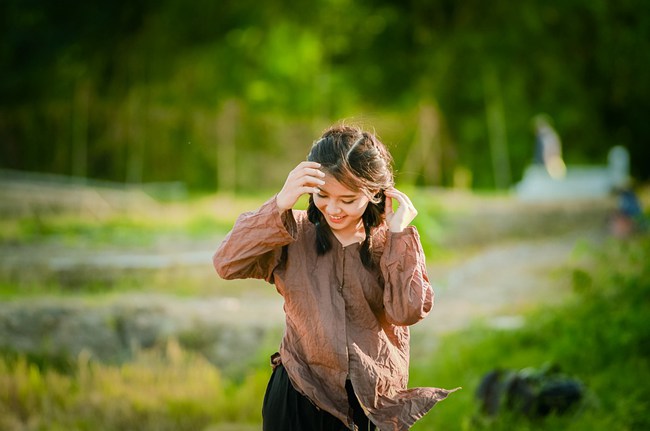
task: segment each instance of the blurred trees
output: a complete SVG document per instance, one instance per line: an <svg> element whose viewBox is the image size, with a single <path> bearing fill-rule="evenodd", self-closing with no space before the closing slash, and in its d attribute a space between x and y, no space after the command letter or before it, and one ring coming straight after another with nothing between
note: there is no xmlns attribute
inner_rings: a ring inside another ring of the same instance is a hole
<svg viewBox="0 0 650 431"><path fill-rule="evenodd" d="M640 0L619 1L589 0L497 2L437 0L316 0L312 2L266 1L95 0L91 2L32 0L6 0L0 4L0 167L44 171L129 182L181 180L198 189L247 190L281 183L288 170L306 155L309 145L328 124L344 117L374 127L393 151L400 178L423 185L451 185L458 172L471 172L475 187L505 187L518 180L533 154L532 117L542 111L551 115L562 138L567 163L605 163L608 148L619 143L631 149L633 174L642 179L650 177L649 123L645 117L650 109L650 82L645 75L650 65L650 3Z"/></svg>

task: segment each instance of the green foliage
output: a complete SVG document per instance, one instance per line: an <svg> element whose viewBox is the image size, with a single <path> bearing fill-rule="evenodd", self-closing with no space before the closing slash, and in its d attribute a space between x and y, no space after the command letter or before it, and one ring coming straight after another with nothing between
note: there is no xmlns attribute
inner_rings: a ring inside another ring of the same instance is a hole
<svg viewBox="0 0 650 431"><path fill-rule="evenodd" d="M613 2L573 0L555 4L536 0L490 3L475 0L458 2L320 0L301 6L281 0L263 2L241 1L95 1L92 5L6 0L0 7L4 25L0 27L0 165L6 168L63 173L126 182L181 181L196 189L241 191L280 183L290 168L303 159L311 142L326 125L341 118L362 119L396 145L398 167L413 171L417 185L451 185L454 170L460 166L470 169L475 187L494 188L495 168L489 163L491 142L486 112L496 105L503 116L511 179L517 180L533 155L532 117L542 111L552 116L564 142L566 158L571 163L604 163L608 148L617 143L631 149L633 173L647 179L649 169L642 162L650 157L643 140L650 132L643 113L648 111L650 87L644 78L649 62L650 9L644 0ZM404 163L404 153L418 142L417 135L432 125L436 132L422 144L435 149L425 162L436 167L433 178ZM421 115L425 106L437 106L437 114L425 121Z"/></svg>
<svg viewBox="0 0 650 431"><path fill-rule="evenodd" d="M432 429L465 430L484 429L497 430L560 429L583 430L618 429L622 430L645 429L650 425L650 392L646 386L638 383L650 379L648 321L650 306L647 299L650 294L650 237L626 242L607 242L602 248L576 257L571 267L576 295L567 305L557 308L540 310L529 316L524 328L510 332L496 332L480 326L446 337L442 342L438 352L426 360L415 360L412 366L411 385L463 386L463 390L453 394L412 429ZM558 364L566 373L583 381L589 393L581 409L566 416L533 421L505 413L491 420L481 416L474 394L482 375L496 368L517 369L541 366L548 363Z"/></svg>
<svg viewBox="0 0 650 431"><path fill-rule="evenodd" d="M401 189L410 196L413 203L418 210L418 216L414 219L413 223L416 227L420 236L421 243L428 260L438 260L450 252L444 249L441 245L442 238L444 237L444 223L446 218L449 217L449 210L444 210L440 201L433 193L429 193L425 190L416 190L408 187Z"/></svg>

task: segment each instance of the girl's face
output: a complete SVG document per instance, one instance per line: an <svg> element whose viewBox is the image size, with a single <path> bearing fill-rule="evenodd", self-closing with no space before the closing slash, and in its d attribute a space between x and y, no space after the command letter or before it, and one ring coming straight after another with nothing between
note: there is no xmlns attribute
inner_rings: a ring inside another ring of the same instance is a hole
<svg viewBox="0 0 650 431"><path fill-rule="evenodd" d="M320 193L313 193L313 200L315 205L323 215L331 229L336 233L347 235L353 235L357 230L363 214L368 206L369 200L365 194L359 191L352 191L337 181L333 176L327 174L324 178L325 184L319 187Z"/></svg>

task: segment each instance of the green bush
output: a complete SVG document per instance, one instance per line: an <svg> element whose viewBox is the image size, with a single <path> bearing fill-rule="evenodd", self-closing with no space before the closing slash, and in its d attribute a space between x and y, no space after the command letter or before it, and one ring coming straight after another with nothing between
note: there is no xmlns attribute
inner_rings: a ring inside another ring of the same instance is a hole
<svg viewBox="0 0 650 431"><path fill-rule="evenodd" d="M650 301L650 237L630 241L605 243L601 248L579 255L568 269L573 275L575 295L567 304L558 308L545 308L528 316L526 325L519 330L506 332L477 327L446 337L433 357L415 360L412 365L411 386L433 385L444 387L464 386L463 390L452 395L416 425L413 430L443 429L448 430L468 430L479 429L502 430L633 430L650 429L650 387L642 383L650 380L650 365L648 361L650 350ZM580 409L568 415L533 421L505 413L489 420L480 415L475 391L484 374L496 368L513 369L542 366L549 363L558 364L565 373L582 381L587 389L587 395Z"/></svg>

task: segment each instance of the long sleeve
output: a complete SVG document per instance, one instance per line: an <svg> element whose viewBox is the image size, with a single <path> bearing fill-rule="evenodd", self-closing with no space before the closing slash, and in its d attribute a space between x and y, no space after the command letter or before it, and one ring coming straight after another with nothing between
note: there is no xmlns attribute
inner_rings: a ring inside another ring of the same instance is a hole
<svg viewBox="0 0 650 431"><path fill-rule="evenodd" d="M244 213L238 217L233 228L224 239L213 256L213 264L218 274L225 279L252 278L264 279L273 283L273 271L280 261L282 256L282 247L294 241L296 234L296 223L291 211L280 214L276 207L275 196L262 205L258 210Z"/></svg>
<svg viewBox="0 0 650 431"><path fill-rule="evenodd" d="M426 272L425 256L421 246L419 235L415 227L410 226L400 233L388 233L386 245L380 263L380 268L385 281L383 301L388 320L395 325L411 325L421 320L429 313L433 306L434 294Z"/></svg>

